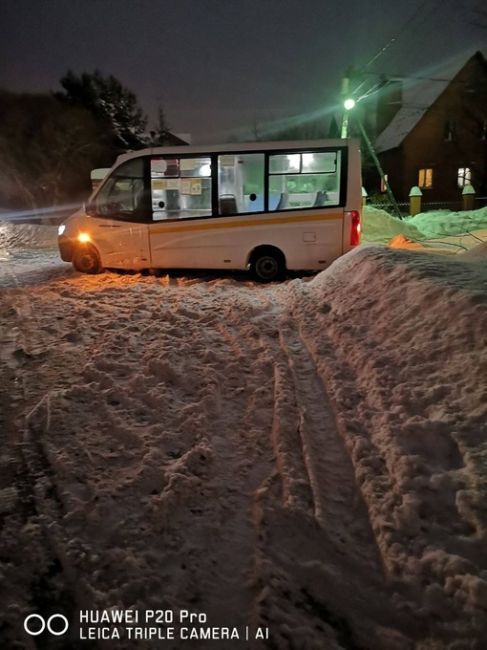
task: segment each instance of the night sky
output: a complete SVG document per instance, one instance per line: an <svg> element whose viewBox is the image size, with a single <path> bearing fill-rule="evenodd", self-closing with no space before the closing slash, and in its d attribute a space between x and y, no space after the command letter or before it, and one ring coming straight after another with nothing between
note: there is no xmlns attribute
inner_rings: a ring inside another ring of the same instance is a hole
<svg viewBox="0 0 487 650"><path fill-rule="evenodd" d="M172 131L192 133L193 142L222 141L241 136L256 124L262 133L266 123L273 120L299 120L321 111L325 115L337 99L340 77L349 65L363 66L397 34L397 39L367 70L395 74L433 74L435 67L451 56L481 48L487 43L487 9L483 18L475 10L485 11L477 0L411 0L407 2L314 0L16 0L0 2L0 86L10 90L39 92L59 89L58 82L69 67L78 73L98 68L105 74L113 74L137 94L143 109L154 118L158 101L162 104Z"/></svg>

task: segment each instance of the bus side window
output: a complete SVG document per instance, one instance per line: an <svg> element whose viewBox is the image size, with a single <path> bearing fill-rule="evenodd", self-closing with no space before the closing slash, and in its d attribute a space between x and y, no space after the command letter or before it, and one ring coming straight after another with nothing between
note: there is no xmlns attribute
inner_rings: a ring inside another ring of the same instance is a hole
<svg viewBox="0 0 487 650"><path fill-rule="evenodd" d="M269 156L269 211L275 211L315 207L324 207L340 205L340 184L341 150L337 151L317 151L313 152L274 154Z"/></svg>
<svg viewBox="0 0 487 650"><path fill-rule="evenodd" d="M264 208L264 154L243 154L222 154L218 156L218 203L220 216L226 216L243 213L263 212Z"/></svg>
<svg viewBox="0 0 487 650"><path fill-rule="evenodd" d="M150 162L152 214L153 221L159 221L169 219L178 219L207 216L211 216L212 203L211 194L211 157L206 156L194 158L171 158L153 157Z"/></svg>

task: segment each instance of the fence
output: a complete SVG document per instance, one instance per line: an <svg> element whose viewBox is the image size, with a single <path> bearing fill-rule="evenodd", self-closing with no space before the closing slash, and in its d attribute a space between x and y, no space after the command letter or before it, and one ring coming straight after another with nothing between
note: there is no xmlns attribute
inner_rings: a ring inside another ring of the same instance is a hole
<svg viewBox="0 0 487 650"><path fill-rule="evenodd" d="M477 197L474 192L470 191L462 195L462 197L454 201L437 201L433 202L429 201L423 202L421 192L418 193L418 188L412 188L409 202L402 202L396 203L402 218L404 217L423 212L443 210L448 210L454 212L466 210L480 209L487 206L487 196ZM384 196L384 200L367 202L366 195L363 190L363 195L364 205L374 208L385 210L391 214L395 214L395 206Z"/></svg>

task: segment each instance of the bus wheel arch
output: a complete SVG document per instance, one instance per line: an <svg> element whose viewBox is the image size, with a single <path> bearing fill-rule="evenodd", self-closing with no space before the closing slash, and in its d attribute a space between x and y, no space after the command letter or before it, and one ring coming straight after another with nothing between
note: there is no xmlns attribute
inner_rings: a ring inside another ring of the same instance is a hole
<svg viewBox="0 0 487 650"><path fill-rule="evenodd" d="M100 256L96 248L91 244L83 244L76 247L73 253L72 263L75 269L80 272L90 274L96 274L101 272L102 268Z"/></svg>
<svg viewBox="0 0 487 650"><path fill-rule="evenodd" d="M261 282L270 282L283 279L286 271L286 259L284 254L278 247L271 245L261 245L253 249L249 256L248 266L254 279Z"/></svg>

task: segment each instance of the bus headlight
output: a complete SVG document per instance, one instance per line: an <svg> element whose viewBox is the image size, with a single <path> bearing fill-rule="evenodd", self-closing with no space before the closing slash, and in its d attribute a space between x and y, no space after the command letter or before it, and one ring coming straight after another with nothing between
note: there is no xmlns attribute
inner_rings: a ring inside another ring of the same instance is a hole
<svg viewBox="0 0 487 650"><path fill-rule="evenodd" d="M78 241L81 243L86 243L91 241L91 238L89 234L84 232L81 232L78 236Z"/></svg>
<svg viewBox="0 0 487 650"><path fill-rule="evenodd" d="M58 226L58 236L64 235L63 234L64 232L66 227L65 224L62 224Z"/></svg>

